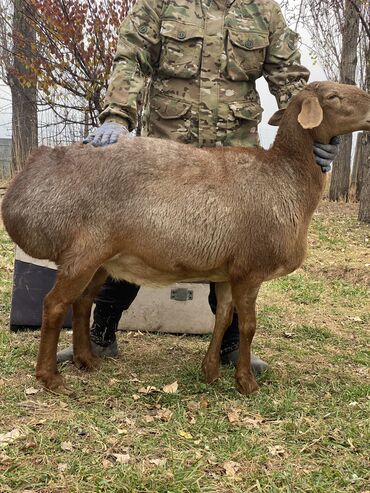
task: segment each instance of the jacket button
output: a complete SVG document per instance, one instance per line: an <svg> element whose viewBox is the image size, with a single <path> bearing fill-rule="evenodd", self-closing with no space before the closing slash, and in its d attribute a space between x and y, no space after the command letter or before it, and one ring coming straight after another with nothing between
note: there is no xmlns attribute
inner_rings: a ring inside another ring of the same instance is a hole
<svg viewBox="0 0 370 493"><path fill-rule="evenodd" d="M143 24L139 26L139 31L141 34L145 34L147 32L148 28L146 25Z"/></svg>
<svg viewBox="0 0 370 493"><path fill-rule="evenodd" d="M179 31L178 34L178 39L181 39L182 40L186 38L186 33L183 31Z"/></svg>
<svg viewBox="0 0 370 493"><path fill-rule="evenodd" d="M250 49L253 48L254 44L252 40L250 40L250 39L246 41L245 44L246 48Z"/></svg>

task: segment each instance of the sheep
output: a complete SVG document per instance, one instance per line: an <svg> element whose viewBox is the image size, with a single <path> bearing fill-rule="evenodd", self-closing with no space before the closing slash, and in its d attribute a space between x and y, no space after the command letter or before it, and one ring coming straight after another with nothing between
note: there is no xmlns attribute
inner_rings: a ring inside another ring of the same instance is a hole
<svg viewBox="0 0 370 493"><path fill-rule="evenodd" d="M333 136L360 130L370 130L370 95L356 87L325 81L308 85L292 99L286 110L276 112L268 123L280 126L272 149L219 147L197 148L170 141L150 138L121 138L118 143L103 149L81 144L54 148L41 147L32 154L25 168L16 176L3 200L2 213L5 228L15 243L31 256L56 262L58 269L56 284L45 298L36 376L50 390L65 384L57 369L56 352L62 322L69 305L73 306L73 329L74 363L81 368L94 369L98 362L91 352L89 332L90 313L95 295L108 275L141 285L161 286L180 281L208 280L215 282L218 302L213 336L201 366L208 384L219 378L219 357L221 341L235 308L240 319L240 356L235 374L238 390L247 395L259 388L250 368L250 348L256 327L255 303L261 283L292 272L301 265L305 257L308 225L322 195L327 178L315 161L312 149L313 141L328 143Z"/></svg>

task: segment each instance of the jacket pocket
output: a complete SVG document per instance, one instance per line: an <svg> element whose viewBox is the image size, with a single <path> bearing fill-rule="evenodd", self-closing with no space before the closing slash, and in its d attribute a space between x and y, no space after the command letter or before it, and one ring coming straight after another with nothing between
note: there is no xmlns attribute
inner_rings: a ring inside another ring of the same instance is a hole
<svg viewBox="0 0 370 493"><path fill-rule="evenodd" d="M148 128L147 135L152 137L169 139L184 143L194 143L196 138L196 117L192 113L191 104L184 101L174 99L163 96L156 96L151 100L150 107L150 115L147 128Z"/></svg>
<svg viewBox="0 0 370 493"><path fill-rule="evenodd" d="M163 76L181 78L191 78L196 76L199 71L203 42L203 32L200 26L189 25L174 21L163 21L160 32L162 44L161 53L159 63L159 73Z"/></svg>
<svg viewBox="0 0 370 493"><path fill-rule="evenodd" d="M258 131L258 125L261 120L262 108L257 102L251 101L240 102L242 101L230 104L230 109L232 113L232 118L234 119L233 124L227 134L224 145L248 147L257 147L260 145Z"/></svg>
<svg viewBox="0 0 370 493"><path fill-rule="evenodd" d="M228 28L227 45L227 75L229 79L237 81L255 79L262 75L262 69L265 58L267 46L269 45L269 39L268 32L255 32L235 30Z"/></svg>
<svg viewBox="0 0 370 493"><path fill-rule="evenodd" d="M262 113L262 107L257 102L249 101L244 102L237 102L230 104L230 108L233 114L236 119L260 122Z"/></svg>
<svg viewBox="0 0 370 493"><path fill-rule="evenodd" d="M164 98L156 98L152 103L152 107L157 114L163 119L167 120L180 118L185 115L188 111L190 109L191 105L185 102Z"/></svg>

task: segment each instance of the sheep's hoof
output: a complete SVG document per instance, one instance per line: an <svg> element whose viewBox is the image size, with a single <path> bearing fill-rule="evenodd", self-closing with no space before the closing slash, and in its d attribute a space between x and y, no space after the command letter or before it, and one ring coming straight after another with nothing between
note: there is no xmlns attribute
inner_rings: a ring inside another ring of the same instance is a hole
<svg viewBox="0 0 370 493"><path fill-rule="evenodd" d="M36 374L36 378L41 381L45 388L49 390L54 390L62 388L65 386L65 382L63 377L62 376L59 372L54 372L54 373L38 371Z"/></svg>
<svg viewBox="0 0 370 493"><path fill-rule="evenodd" d="M78 354L74 355L73 362L76 367L87 371L93 371L99 368L100 364L100 358L95 356L91 353L92 354Z"/></svg>
<svg viewBox="0 0 370 493"><path fill-rule="evenodd" d="M251 373L246 374L242 373L244 374L236 374L236 378L237 388L240 393L244 395L248 395L258 390L259 387L254 377Z"/></svg>
<svg viewBox="0 0 370 493"><path fill-rule="evenodd" d="M207 357L205 357L202 364L202 372L207 383L210 384L220 378L219 364L208 360Z"/></svg>

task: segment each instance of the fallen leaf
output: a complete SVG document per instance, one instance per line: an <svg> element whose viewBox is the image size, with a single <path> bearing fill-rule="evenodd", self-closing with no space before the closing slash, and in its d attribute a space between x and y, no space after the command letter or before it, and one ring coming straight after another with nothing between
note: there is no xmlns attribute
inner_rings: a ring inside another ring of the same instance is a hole
<svg viewBox="0 0 370 493"><path fill-rule="evenodd" d="M149 423L154 422L154 417L151 415L145 415L144 418L145 422Z"/></svg>
<svg viewBox="0 0 370 493"><path fill-rule="evenodd" d="M245 424L256 426L258 426L265 422L265 418L259 415L254 415L256 416L247 416L242 418L242 423Z"/></svg>
<svg viewBox="0 0 370 493"><path fill-rule="evenodd" d="M116 385L115 384L120 382L120 380L115 378L111 378L108 383L109 387L110 386Z"/></svg>
<svg viewBox="0 0 370 493"><path fill-rule="evenodd" d="M5 454L3 453L1 453L0 456L0 464L6 464L10 462L11 462L11 458Z"/></svg>
<svg viewBox="0 0 370 493"><path fill-rule="evenodd" d="M135 426L136 422L135 424L135 420L133 420L127 417L125 417L124 420L125 423L130 426Z"/></svg>
<svg viewBox="0 0 370 493"><path fill-rule="evenodd" d="M131 383L141 383L143 382L136 377L132 377L134 378L130 378L129 381Z"/></svg>
<svg viewBox="0 0 370 493"><path fill-rule="evenodd" d="M57 466L59 472L65 472L67 470L68 466L68 464L66 463L59 463Z"/></svg>
<svg viewBox="0 0 370 493"><path fill-rule="evenodd" d="M165 409L165 408L159 410L156 416L156 418L166 422L170 420L173 414L169 409Z"/></svg>
<svg viewBox="0 0 370 493"><path fill-rule="evenodd" d="M182 430L178 430L177 434L182 437L186 439L192 439L193 437L190 433Z"/></svg>
<svg viewBox="0 0 370 493"><path fill-rule="evenodd" d="M117 460L115 461L121 464L128 464L130 460L130 455L128 454L115 454L115 453L111 455Z"/></svg>
<svg viewBox="0 0 370 493"><path fill-rule="evenodd" d="M209 401L204 397L202 397L200 401L200 409L204 409L203 410L209 407Z"/></svg>
<svg viewBox="0 0 370 493"><path fill-rule="evenodd" d="M236 479L237 477L237 472L240 466L241 465L237 463L232 461L227 461L222 464L222 468L224 469L225 473L225 475L231 478Z"/></svg>
<svg viewBox="0 0 370 493"><path fill-rule="evenodd" d="M138 389L138 393L147 394L154 393L152 392L156 392L160 391L155 387L153 386L148 386L146 387L142 387Z"/></svg>
<svg viewBox="0 0 370 493"><path fill-rule="evenodd" d="M273 456L282 456L285 454L285 450L282 446L278 445L276 445L268 448L269 454Z"/></svg>
<svg viewBox="0 0 370 493"><path fill-rule="evenodd" d="M26 388L25 390L25 394L28 395L32 395L36 394L41 390L33 387L29 387L31 388Z"/></svg>
<svg viewBox="0 0 370 493"><path fill-rule="evenodd" d="M172 394L177 392L178 388L178 382L176 381L171 384L165 385L163 388L163 392L168 394Z"/></svg>
<svg viewBox="0 0 370 493"><path fill-rule="evenodd" d="M136 394L133 394L132 397L134 401L136 401L140 399L140 396Z"/></svg>
<svg viewBox="0 0 370 493"><path fill-rule="evenodd" d="M157 459L149 459L149 463L150 463L157 466L163 466L167 463L167 459L165 458L159 458Z"/></svg>
<svg viewBox="0 0 370 493"><path fill-rule="evenodd" d="M122 434L124 435L128 434L128 430L124 428L118 428L117 431L118 434Z"/></svg>
<svg viewBox="0 0 370 493"><path fill-rule="evenodd" d="M288 339L293 339L295 337L295 333L289 332L284 332L284 337Z"/></svg>
<svg viewBox="0 0 370 493"><path fill-rule="evenodd" d="M230 423L234 424L235 423L240 423L240 410L238 409L232 409L227 412L227 416Z"/></svg>
<svg viewBox="0 0 370 493"><path fill-rule="evenodd" d="M20 429L14 429L9 432L1 434L0 435L0 448L4 448L15 441L20 438L22 438L25 436Z"/></svg>
<svg viewBox="0 0 370 493"><path fill-rule="evenodd" d="M61 443L61 449L65 451L69 451L69 452L73 450L73 445L70 441L66 441Z"/></svg>
<svg viewBox="0 0 370 493"><path fill-rule="evenodd" d="M108 460L107 459L103 459L101 463L102 463L102 466L106 469L112 467L112 463Z"/></svg>
<svg viewBox="0 0 370 493"><path fill-rule="evenodd" d="M200 403L198 402L193 401L189 401L187 404L187 409L192 412L197 411L200 409Z"/></svg>

